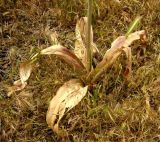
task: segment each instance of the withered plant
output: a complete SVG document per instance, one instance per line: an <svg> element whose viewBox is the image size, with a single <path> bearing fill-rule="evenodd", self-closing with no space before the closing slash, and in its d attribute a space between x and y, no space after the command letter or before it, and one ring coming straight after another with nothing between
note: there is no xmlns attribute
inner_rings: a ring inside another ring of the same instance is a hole
<svg viewBox="0 0 160 142"><path fill-rule="evenodd" d="M140 17L136 18L136 19L131 25L126 35L118 37L117 39L112 42L110 50L108 49L102 59L97 63L94 68L93 63L94 59L98 56L102 56L93 40L93 30L91 25L92 17L92 0L88 0L88 16L80 18L77 22L75 32L76 36L75 47L73 51L72 51L65 47L60 44L57 38L55 33L50 33L50 38L53 45L47 48L42 50L34 55L26 62L20 64L20 79L14 82L14 85L10 94L14 91L22 90L27 85L27 81L29 78L32 71L33 66L38 60L40 56L53 54L58 56L68 63L72 65L77 73L77 78L69 80L60 87L57 92L53 97L51 101L47 112L46 119L48 125L53 131L62 136L66 134L64 131L59 128L59 123L63 116L74 107L86 96L87 92L92 91L92 90L103 74L115 61L121 54L125 53L127 57L127 63L125 72L125 76L129 79L131 72L131 44L135 41L140 39L143 43L146 38L144 30L139 31L132 33L135 27L140 20Z"/></svg>

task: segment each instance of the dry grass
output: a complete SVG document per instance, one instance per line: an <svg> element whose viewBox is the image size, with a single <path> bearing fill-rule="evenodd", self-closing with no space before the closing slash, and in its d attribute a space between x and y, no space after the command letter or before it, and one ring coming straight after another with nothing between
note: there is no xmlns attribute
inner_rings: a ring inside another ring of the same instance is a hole
<svg viewBox="0 0 160 142"><path fill-rule="evenodd" d="M95 0L94 11L94 19L93 23L95 36L95 41L103 55L113 40L118 36L126 33L129 24L138 14L143 16L142 22L139 28L147 30L148 41L146 45L137 46L140 44L134 44L133 61L133 80L128 82L123 77L123 72L124 64L117 61L110 69L99 83L93 95L89 95L73 110L68 113L63 120L63 125L69 130L69 137L63 141L99 141L102 142L108 141L115 142L156 142L160 141L160 27L160 4L159 0L125 0L118 4L113 0L108 1L104 0L99 1ZM1 124L1 141L8 142L16 141L17 142L39 142L62 141L61 138L57 137L47 126L45 119L48 104L56 90L66 81L71 77L74 78L75 74L64 62L55 57L45 57L40 59L39 63L35 68L30 80L28 86L20 95L19 92L8 98L4 86L13 84L11 83L18 78L18 68L20 61L28 59L29 55L39 49L47 47L49 43L44 33L45 26L49 25L53 31L55 30L59 33L59 37L63 44L69 48L73 48L75 22L77 18L85 15L85 5L84 0L61 0L45 2L38 0L32 0L28 1L22 0L1 0L0 3L0 83L0 104L1 108L0 112Z"/></svg>

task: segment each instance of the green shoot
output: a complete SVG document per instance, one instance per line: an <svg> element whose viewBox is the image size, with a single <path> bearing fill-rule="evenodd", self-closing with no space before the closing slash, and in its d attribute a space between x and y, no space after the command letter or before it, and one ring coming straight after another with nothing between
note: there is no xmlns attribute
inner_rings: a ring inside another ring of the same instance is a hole
<svg viewBox="0 0 160 142"><path fill-rule="evenodd" d="M134 29L136 29L141 19L141 17L139 15L131 24L129 27L129 28L125 36L128 37L129 34L133 32Z"/></svg>

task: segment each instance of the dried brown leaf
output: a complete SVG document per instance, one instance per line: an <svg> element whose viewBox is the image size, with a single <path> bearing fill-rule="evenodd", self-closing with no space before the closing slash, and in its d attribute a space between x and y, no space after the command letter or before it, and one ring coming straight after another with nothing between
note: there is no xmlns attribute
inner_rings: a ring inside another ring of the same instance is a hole
<svg viewBox="0 0 160 142"><path fill-rule="evenodd" d="M74 52L76 55L82 62L85 67L87 67L87 56L86 45L86 41L87 25L87 17L81 17L83 18L79 18L81 19L77 22L75 31L76 35L75 47ZM91 45L92 49L90 50L93 50L93 54L99 53L98 47L97 49L95 42L94 44L93 40L93 30L91 26Z"/></svg>
<svg viewBox="0 0 160 142"><path fill-rule="evenodd" d="M56 52L60 52L64 47L58 44L51 46L42 50L41 53L42 55L46 55L44 54L48 55L52 54L56 54Z"/></svg>
<svg viewBox="0 0 160 142"><path fill-rule="evenodd" d="M127 59L127 63L126 68L124 74L124 76L128 79L130 79L131 75L132 67L132 60L131 47L127 47L122 50L125 52Z"/></svg>
<svg viewBox="0 0 160 142"><path fill-rule="evenodd" d="M83 87L83 85L80 80L76 79L72 79L64 84L64 85L60 87L56 94L53 98L50 103L46 117L46 120L49 127L53 129L53 131L60 135L62 134L62 132L59 128L59 123L61 119L64 115L65 114L79 103L83 98L86 94L88 89L87 85L86 87Z"/></svg>
<svg viewBox="0 0 160 142"><path fill-rule="evenodd" d="M45 49L44 48L41 52L42 55L48 55L53 54L58 55L62 58L68 63L74 65L74 67L75 67L79 70L84 70L85 68L81 62L74 53L73 53L68 49L58 44L59 45L54 45Z"/></svg>
<svg viewBox="0 0 160 142"><path fill-rule="evenodd" d="M21 63L20 66L19 70L20 78L19 80L18 80L13 83L13 86L8 88L8 94L6 95L11 96L14 92L19 91L25 88L27 84L27 82L25 82L29 79L32 69L32 64L29 62L23 62L25 63Z"/></svg>
<svg viewBox="0 0 160 142"><path fill-rule="evenodd" d="M134 33L132 33L126 38L125 36L121 36L116 39L111 45L111 47L105 54L103 59L97 66L90 74L88 77L88 81L94 82L97 81L97 80L103 72L107 70L109 66L113 64L113 63L123 51L123 50L127 50L127 54L126 54L128 57L128 67L127 67L130 71L131 69L131 53L130 49L128 49L131 44L136 40L137 40L141 39L143 43L145 40L146 42L146 37L145 32L143 29L142 31L138 31Z"/></svg>
<svg viewBox="0 0 160 142"><path fill-rule="evenodd" d="M118 37L112 44L110 49L108 50L107 51L104 56L103 60L98 64L94 70L93 69L89 75L87 80L90 82L90 81L93 82L97 81L97 80L104 71L108 69L108 68L117 58L121 53L121 48L125 42L125 37L124 36Z"/></svg>
<svg viewBox="0 0 160 142"><path fill-rule="evenodd" d="M127 47L128 47L135 41L140 39L143 43L144 42L146 41L146 35L144 30L140 30L142 31L138 31L130 34L127 38L124 45L122 46Z"/></svg>
<svg viewBox="0 0 160 142"><path fill-rule="evenodd" d="M32 66L31 63L27 62L23 62L25 63L21 63L20 66L19 72L20 74L20 78L22 83L26 82L30 76L32 70Z"/></svg>
<svg viewBox="0 0 160 142"><path fill-rule="evenodd" d="M87 67L87 54L85 46L86 45L82 44L84 43L78 40L76 40L75 43L75 47L74 51L75 55L79 58L85 67L86 69Z"/></svg>

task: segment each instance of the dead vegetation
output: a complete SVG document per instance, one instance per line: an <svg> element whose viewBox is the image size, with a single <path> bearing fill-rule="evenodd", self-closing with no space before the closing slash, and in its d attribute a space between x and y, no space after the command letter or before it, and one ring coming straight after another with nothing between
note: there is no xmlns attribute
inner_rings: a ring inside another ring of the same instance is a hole
<svg viewBox="0 0 160 142"><path fill-rule="evenodd" d="M145 44L134 43L133 57L132 80L128 82L123 78L123 70L125 65L124 58L119 60L106 72L104 77L98 84L97 88L93 91L93 95L86 96L82 102L66 115L61 124L69 131L69 135L64 141L127 141L154 141L156 142L160 140L160 81L159 77L160 73L160 19L160 2L157 0L149 0L145 1L135 0L127 0L117 3L116 0L108 1L104 0L100 1L96 0L94 2L93 27L95 36L94 40L102 54L109 48L112 41L120 35L125 34L128 28L129 23L138 15L143 16L142 21L138 30L146 29L148 42ZM86 15L86 3L82 0L77 1L71 0L64 0L50 1L46 2L37 0L26 1L22 0L12 1L1 0L0 7L0 59L0 77L1 83L0 94L0 104L1 108L0 112L1 122L1 141L61 141L61 139L49 129L46 123L46 113L50 100L60 86L71 78L76 78L75 74L64 61L60 61L58 57L42 57L36 65L26 88L23 92L17 92L10 97L7 97L6 88L12 85L13 82L18 79L18 70L20 62L28 59L34 53L51 45L44 33L46 27L49 26L52 31L57 31L59 35L59 39L64 46L73 49L75 39L74 30L76 22L78 18Z"/></svg>

